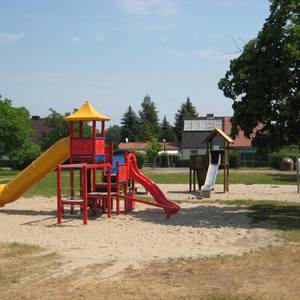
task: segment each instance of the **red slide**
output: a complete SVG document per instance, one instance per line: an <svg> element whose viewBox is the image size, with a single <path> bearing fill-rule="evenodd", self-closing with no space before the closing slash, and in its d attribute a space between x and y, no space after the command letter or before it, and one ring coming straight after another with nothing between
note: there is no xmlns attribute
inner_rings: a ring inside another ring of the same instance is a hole
<svg viewBox="0 0 300 300"><path fill-rule="evenodd" d="M156 184L150 180L147 176L144 175L138 167L135 154L130 152L127 156L128 161L129 165L129 177L142 185L152 196L155 200L165 211L168 217L173 214L177 213L180 209L180 206L173 202L167 199L165 196Z"/></svg>

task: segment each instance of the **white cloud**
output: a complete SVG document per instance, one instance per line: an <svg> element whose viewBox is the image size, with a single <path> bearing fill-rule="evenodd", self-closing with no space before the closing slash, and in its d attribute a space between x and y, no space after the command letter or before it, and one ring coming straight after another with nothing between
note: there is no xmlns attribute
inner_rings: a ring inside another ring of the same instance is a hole
<svg viewBox="0 0 300 300"><path fill-rule="evenodd" d="M81 37L79 35L75 35L77 36L73 36L71 39L71 42L75 43L79 43L81 41Z"/></svg>
<svg viewBox="0 0 300 300"><path fill-rule="evenodd" d="M154 14L166 16L170 15L174 15L178 14L177 1L173 0L116 0L116 2L117 6L124 10L126 12L130 14L137 15L149 15Z"/></svg>
<svg viewBox="0 0 300 300"><path fill-rule="evenodd" d="M21 32L23 33L0 33L0 44L10 44L15 42L21 39L25 36L25 33Z"/></svg>

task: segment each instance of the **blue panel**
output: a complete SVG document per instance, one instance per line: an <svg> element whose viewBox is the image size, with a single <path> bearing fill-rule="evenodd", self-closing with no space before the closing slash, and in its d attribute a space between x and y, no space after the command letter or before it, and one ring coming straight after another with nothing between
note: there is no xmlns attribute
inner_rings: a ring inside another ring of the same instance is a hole
<svg viewBox="0 0 300 300"><path fill-rule="evenodd" d="M111 171L113 173L118 173L117 162L121 163L119 164L124 164L125 161L124 156L114 156L113 159L113 165Z"/></svg>
<svg viewBox="0 0 300 300"><path fill-rule="evenodd" d="M116 162L119 162L120 164L124 164L125 160L124 161L124 156L114 156L113 159L113 164L116 165Z"/></svg>
<svg viewBox="0 0 300 300"><path fill-rule="evenodd" d="M97 163L104 162L105 162L105 155L97 155L96 157L96 161Z"/></svg>

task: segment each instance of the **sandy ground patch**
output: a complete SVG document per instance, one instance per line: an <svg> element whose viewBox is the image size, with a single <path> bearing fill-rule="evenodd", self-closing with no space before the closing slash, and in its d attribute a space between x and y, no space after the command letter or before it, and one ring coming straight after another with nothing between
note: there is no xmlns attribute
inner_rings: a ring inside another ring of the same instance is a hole
<svg viewBox="0 0 300 300"><path fill-rule="evenodd" d="M266 200L283 201L300 202L300 194L297 193L297 185L271 185L255 184L251 185L239 184L230 185L229 189L230 189L229 193L223 193L223 185L217 184L214 191L211 195L211 198L202 198L205 200L238 200L236 199L247 200L249 199L254 200ZM160 184L159 186L169 199L180 200L184 200L194 198L195 194L188 192L189 187L188 184Z"/></svg>
<svg viewBox="0 0 300 300"><path fill-rule="evenodd" d="M0 242L15 242L35 244L57 252L64 258L65 263L60 271L69 272L82 268L92 267L101 264L107 265L99 276L107 278L116 276L127 267L138 268L152 261L189 257L193 258L197 257L221 255L236 255L270 245L280 241L274 233L257 224L252 224L250 219L246 216L244 208L231 206L184 203L180 212L167 220L162 210L141 205L138 206L136 211L127 215L113 216L112 220L103 216L91 219L87 226L82 225L82 219L78 217L65 218L62 225L56 225L56 198L37 198L21 199L0 209ZM188 195L177 193L186 199ZM173 194L169 193L169 198L174 199ZM175 191L180 186L173 185ZM163 191L166 186L162 185Z"/></svg>

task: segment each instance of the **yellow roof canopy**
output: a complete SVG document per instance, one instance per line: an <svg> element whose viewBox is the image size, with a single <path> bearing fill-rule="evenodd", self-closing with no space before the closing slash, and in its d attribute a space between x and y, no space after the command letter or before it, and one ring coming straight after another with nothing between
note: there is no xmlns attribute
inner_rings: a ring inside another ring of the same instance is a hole
<svg viewBox="0 0 300 300"><path fill-rule="evenodd" d="M92 104L87 101L86 102L78 111L77 111L73 114L65 117L64 119L67 121L109 121L111 118L100 113L98 113L92 105Z"/></svg>
<svg viewBox="0 0 300 300"><path fill-rule="evenodd" d="M206 143L212 140L216 135L220 135L222 137L229 143L233 143L234 141L223 131L220 129L216 128L203 140L202 144Z"/></svg>

